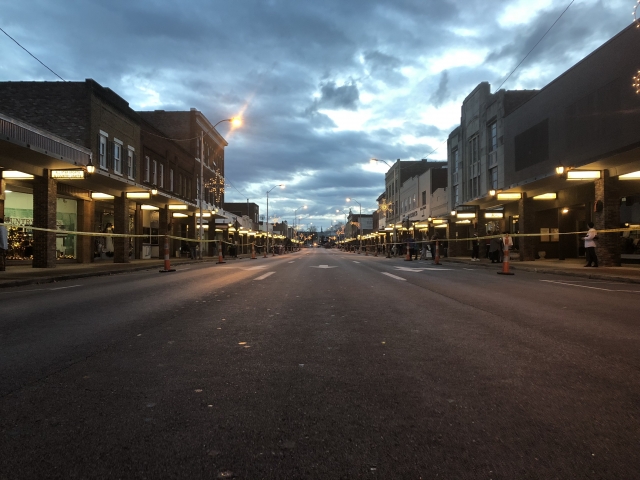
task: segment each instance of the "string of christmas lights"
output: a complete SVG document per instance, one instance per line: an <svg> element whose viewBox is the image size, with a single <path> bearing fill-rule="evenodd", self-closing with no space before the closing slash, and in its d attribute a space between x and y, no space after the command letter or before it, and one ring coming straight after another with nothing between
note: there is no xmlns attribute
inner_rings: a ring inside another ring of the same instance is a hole
<svg viewBox="0 0 640 480"><path fill-rule="evenodd" d="M634 22L636 23L636 28L640 28L640 23L638 20L637 15L637 11L640 4L640 0L638 0L635 5L632 13L634 18Z"/></svg>

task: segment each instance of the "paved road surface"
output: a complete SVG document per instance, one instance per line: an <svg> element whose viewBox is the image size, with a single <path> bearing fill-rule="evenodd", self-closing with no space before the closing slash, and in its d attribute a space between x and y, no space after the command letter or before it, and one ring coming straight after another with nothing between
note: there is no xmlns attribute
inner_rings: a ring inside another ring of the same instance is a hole
<svg viewBox="0 0 640 480"><path fill-rule="evenodd" d="M638 404L640 396L638 339L640 285L520 273L513 276L496 275L495 271L464 265L437 267L428 262L408 262L316 249L265 261L183 266L172 274L160 274L155 270L0 291L0 478L160 478L337 479L359 478L534 479L638 479L640 469Z"/></svg>

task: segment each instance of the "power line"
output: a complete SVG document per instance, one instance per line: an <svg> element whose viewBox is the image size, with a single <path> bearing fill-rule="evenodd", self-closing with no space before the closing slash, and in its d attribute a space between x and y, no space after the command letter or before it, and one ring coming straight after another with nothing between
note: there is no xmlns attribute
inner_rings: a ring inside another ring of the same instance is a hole
<svg viewBox="0 0 640 480"><path fill-rule="evenodd" d="M541 42L567 11L576 0L572 0L569 4L561 13L558 17L539 40L536 43L516 66L509 74L505 79L495 91L499 90L523 63L533 51ZM428 154L425 157L426 160L427 158L438 150L439 150L442 145L447 142L448 138L439 145Z"/></svg>
<svg viewBox="0 0 640 480"><path fill-rule="evenodd" d="M574 2L576 0L572 0L569 4L558 17L544 34L538 41L530 50L518 64L513 70L505 79L495 91L498 91L515 72L526 59L538 45L546 36L566 12Z"/></svg>
<svg viewBox="0 0 640 480"><path fill-rule="evenodd" d="M12 37L5 31L1 28L0 27L0 31L13 41L21 48L25 51L32 57L36 60L43 66L49 70L49 71L62 80L66 82L66 80L64 79L50 68L41 61L30 52L24 47L16 40Z"/></svg>

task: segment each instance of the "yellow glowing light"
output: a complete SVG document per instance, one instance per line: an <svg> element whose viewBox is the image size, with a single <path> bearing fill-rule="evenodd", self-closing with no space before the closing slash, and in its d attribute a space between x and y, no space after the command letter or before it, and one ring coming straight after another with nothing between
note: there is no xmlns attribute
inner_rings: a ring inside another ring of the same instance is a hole
<svg viewBox="0 0 640 480"><path fill-rule="evenodd" d="M567 180L592 180L601 178L601 172L597 170L569 170L567 173Z"/></svg>
<svg viewBox="0 0 640 480"><path fill-rule="evenodd" d="M150 197L150 193L148 192L127 192L126 195L127 198L138 199L149 199Z"/></svg>
<svg viewBox="0 0 640 480"><path fill-rule="evenodd" d="M159 210L159 207L154 206L150 205L149 205L144 204L140 206L141 210Z"/></svg>
<svg viewBox="0 0 640 480"><path fill-rule="evenodd" d="M93 199L113 199L114 197L115 196L99 192L93 192L92 191L91 196Z"/></svg>
<svg viewBox="0 0 640 480"><path fill-rule="evenodd" d="M503 218L504 216L505 215L501 212L485 212L484 217L487 218Z"/></svg>
<svg viewBox="0 0 640 480"><path fill-rule="evenodd" d="M520 193L516 193L510 192L512 193L506 192L497 193L497 195L496 196L498 200L517 200L521 199L522 194Z"/></svg>
<svg viewBox="0 0 640 480"><path fill-rule="evenodd" d="M168 206L169 210L187 210L187 205L182 204L178 204L176 205L170 205Z"/></svg>
<svg viewBox="0 0 640 480"><path fill-rule="evenodd" d="M243 122L241 117L234 117L231 119L231 123L233 127L237 127L241 126Z"/></svg>
<svg viewBox="0 0 640 480"><path fill-rule="evenodd" d="M460 220L455 222L458 224L469 224L472 222L469 220Z"/></svg>
<svg viewBox="0 0 640 480"><path fill-rule="evenodd" d="M2 177L5 179L26 180L30 180L34 178L34 176L20 171L10 170L6 170L2 172Z"/></svg>
<svg viewBox="0 0 640 480"><path fill-rule="evenodd" d="M183 213L175 212L174 214L173 212L173 217L176 218L185 218L189 216Z"/></svg>
<svg viewBox="0 0 640 480"><path fill-rule="evenodd" d="M557 198L557 194L555 193L547 193L539 195L533 197L534 200L554 200Z"/></svg>
<svg viewBox="0 0 640 480"><path fill-rule="evenodd" d="M636 171L628 174L620 175L619 178L621 180L633 180L640 179L640 171Z"/></svg>
<svg viewBox="0 0 640 480"><path fill-rule="evenodd" d="M476 214L474 213L464 213L458 212L457 214L457 218L462 219L469 219L476 218Z"/></svg>

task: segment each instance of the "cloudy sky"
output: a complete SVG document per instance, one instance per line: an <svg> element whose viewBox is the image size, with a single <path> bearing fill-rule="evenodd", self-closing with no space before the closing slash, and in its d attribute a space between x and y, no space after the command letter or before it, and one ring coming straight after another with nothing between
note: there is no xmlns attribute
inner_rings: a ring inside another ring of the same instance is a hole
<svg viewBox="0 0 640 480"><path fill-rule="evenodd" d="M89 0L4 0L0 28L67 82L91 78L119 94L136 110L200 110L213 122L239 114L245 119L242 128L230 131L227 123L218 127L229 143L226 152L226 201L253 201L266 213L266 191L283 182L285 189L270 192L269 214L293 224L294 210L307 204L308 210L298 210L299 224L326 228L345 217L335 211L349 208L346 197L355 197L367 214L375 208L375 200L384 189L385 164L371 165L370 157L387 160L446 159L445 139L459 122L461 102L479 82L489 81L494 92L570 4L566 13L502 88L527 89L541 88L632 22L635 0L386 0L161 0L96 2ZM0 31L0 81L62 81Z"/></svg>

